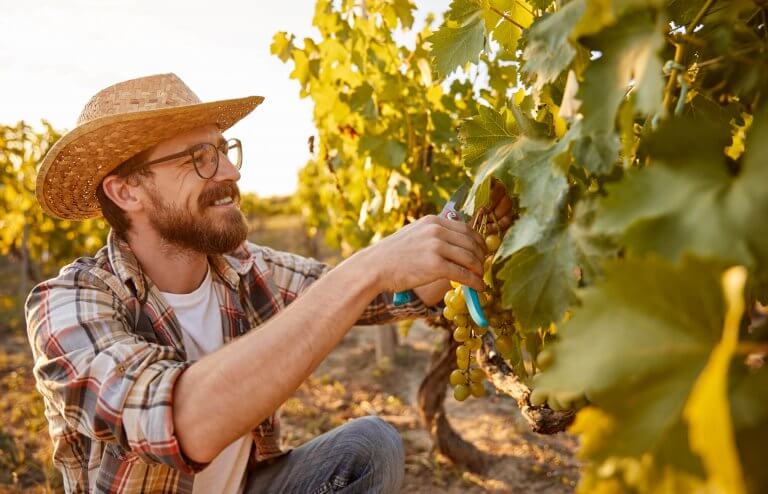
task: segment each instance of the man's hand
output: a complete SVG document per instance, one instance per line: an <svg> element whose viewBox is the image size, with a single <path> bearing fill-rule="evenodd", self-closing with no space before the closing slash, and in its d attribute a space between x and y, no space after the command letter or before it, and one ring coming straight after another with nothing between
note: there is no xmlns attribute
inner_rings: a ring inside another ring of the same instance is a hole
<svg viewBox="0 0 768 494"><path fill-rule="evenodd" d="M477 215L487 214L489 216L486 228L487 233L498 233L502 237L514 220L516 215L516 210L513 202L507 193L506 189L501 181L494 179L491 186L491 199L488 205L478 210Z"/></svg>
<svg viewBox="0 0 768 494"><path fill-rule="evenodd" d="M375 270L382 291L400 291L429 284L442 279L451 279L480 290L484 289L482 265L486 251L483 238L464 223L431 215L422 218L395 233L369 248L367 254L371 269Z"/></svg>
<svg viewBox="0 0 768 494"><path fill-rule="evenodd" d="M504 186L501 181L493 180L491 188L491 201L487 206L478 210L477 215L488 214L488 221L486 225L486 231L489 233L498 233L502 238L506 231L515 219L516 212L513 201L508 195ZM413 289L416 294L428 307L438 303L442 300L444 295L450 288L449 280L443 279Z"/></svg>

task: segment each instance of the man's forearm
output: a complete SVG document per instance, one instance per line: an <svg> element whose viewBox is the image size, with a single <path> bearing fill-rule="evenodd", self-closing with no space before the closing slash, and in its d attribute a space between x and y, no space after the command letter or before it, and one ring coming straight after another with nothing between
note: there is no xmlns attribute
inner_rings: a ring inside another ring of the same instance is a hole
<svg viewBox="0 0 768 494"><path fill-rule="evenodd" d="M327 273L289 306L260 327L190 366L178 380L174 393L174 425L183 451L191 460L203 463L212 460L222 449L272 414L314 370L345 335L381 288L366 264L367 251L362 251Z"/></svg>

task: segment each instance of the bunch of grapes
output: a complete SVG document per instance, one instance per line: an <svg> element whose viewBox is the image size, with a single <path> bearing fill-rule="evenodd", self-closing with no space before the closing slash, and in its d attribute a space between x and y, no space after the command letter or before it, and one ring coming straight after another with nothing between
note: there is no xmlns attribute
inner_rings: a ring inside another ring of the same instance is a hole
<svg viewBox="0 0 768 494"><path fill-rule="evenodd" d="M490 328L482 328L476 325L469 315L462 286L455 282L450 282L453 288L444 295L445 308L443 312L444 317L455 325L453 339L460 344L456 350L457 368L450 375L449 380L454 389L454 397L459 401L465 401L469 396L480 397L485 395L485 372L477 366L474 353L481 348L483 336L491 329L495 337L495 346L498 353L512 368L516 375L525 380L534 376L538 370L543 370L551 365L553 358L552 351L544 347L544 341L553 338L555 328L544 328L534 332L523 332L516 323L513 312L503 307L499 287L494 277L493 268L494 257L502 242L501 237L498 233L487 231L489 222L499 225L493 214L484 213L476 217L473 228L484 237L488 253L484 261L484 281L487 288L478 295ZM582 393L548 390L535 388L530 395L530 402L535 406L547 405L554 410L567 410L583 406L589 401Z"/></svg>
<svg viewBox="0 0 768 494"><path fill-rule="evenodd" d="M468 396L481 397L485 395L485 372L476 366L475 352L482 346L482 338L489 329L476 325L469 315L462 286L455 282L450 282L453 288L444 295L445 308L443 312L444 317L455 324L453 339L460 344L456 351L457 369L452 372L449 379L454 389L454 398L463 402ZM501 236L495 233L486 234L488 215L483 215L474 225L484 236L488 254L484 262L484 280L486 284L486 290L478 294L481 306L496 337L497 348L503 358L509 358L513 352L515 343L512 339L514 332L514 319L511 312L503 309L496 289L492 271L494 254L501 245Z"/></svg>
<svg viewBox="0 0 768 494"><path fill-rule="evenodd" d="M454 397L460 401L464 401L470 394L475 397L481 397L485 395L484 381L486 377L484 371L476 366L474 352L482 347L482 337L488 329L477 326L469 315L462 286L455 282L451 282L453 289L446 292L444 297L445 307L443 311L444 317L455 324L453 335L454 340L460 343L456 350L456 362L458 368L451 373L449 380L454 389ZM480 297L481 305L487 304L489 299L485 294L481 293Z"/></svg>

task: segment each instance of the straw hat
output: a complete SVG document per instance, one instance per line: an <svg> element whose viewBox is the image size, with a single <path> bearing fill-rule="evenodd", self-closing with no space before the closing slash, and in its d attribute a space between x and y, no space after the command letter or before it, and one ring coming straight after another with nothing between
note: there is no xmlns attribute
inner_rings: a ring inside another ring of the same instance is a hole
<svg viewBox="0 0 768 494"><path fill-rule="evenodd" d="M204 103L173 73L149 76L121 82L100 91L86 104L78 119L76 127L61 137L51 148L43 159L36 179L36 196L44 211L57 218L78 220L101 216L101 210L95 193L103 178L124 161L166 139L203 125L214 124L224 131L248 114L263 101L263 97L253 96Z"/></svg>

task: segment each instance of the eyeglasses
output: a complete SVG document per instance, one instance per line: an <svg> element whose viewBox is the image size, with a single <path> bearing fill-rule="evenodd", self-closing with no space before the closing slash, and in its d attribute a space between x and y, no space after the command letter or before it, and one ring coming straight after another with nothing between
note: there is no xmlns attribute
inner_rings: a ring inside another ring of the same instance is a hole
<svg viewBox="0 0 768 494"><path fill-rule="evenodd" d="M196 172L200 178L206 180L211 178L217 173L219 162L219 154L221 153L225 155L230 163L238 170L242 167L242 145L239 139L232 138L218 145L208 143L200 143L184 151L146 162L134 165L123 171L123 174L127 174L149 166L158 163L186 156L190 156L192 162ZM188 163L190 161L186 161L180 164Z"/></svg>

